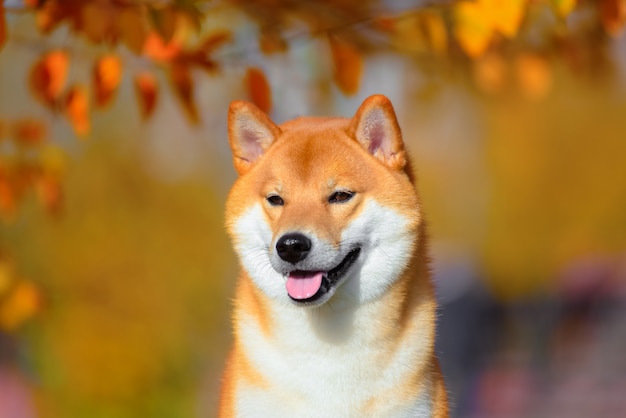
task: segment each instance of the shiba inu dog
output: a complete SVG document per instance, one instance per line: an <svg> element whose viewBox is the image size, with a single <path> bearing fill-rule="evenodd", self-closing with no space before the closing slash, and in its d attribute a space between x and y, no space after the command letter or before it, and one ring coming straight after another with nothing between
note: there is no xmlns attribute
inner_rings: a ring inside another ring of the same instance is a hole
<svg viewBox="0 0 626 418"><path fill-rule="evenodd" d="M234 300L234 344L224 372L219 409L220 417L448 417L447 396L434 351L436 301L429 273L425 226L397 120L390 100L378 94L365 100L352 119L302 117L277 126L268 116L249 102L233 101L228 114L230 144L238 177L226 201L226 224L242 267Z"/></svg>

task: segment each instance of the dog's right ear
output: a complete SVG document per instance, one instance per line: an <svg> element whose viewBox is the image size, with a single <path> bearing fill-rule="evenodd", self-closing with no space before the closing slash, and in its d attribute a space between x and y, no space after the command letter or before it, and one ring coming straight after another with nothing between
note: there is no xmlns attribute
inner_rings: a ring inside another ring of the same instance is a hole
<svg viewBox="0 0 626 418"><path fill-rule="evenodd" d="M248 171L280 134L281 132L280 128L272 122L268 116L261 110L251 103L243 101L235 101L230 104L228 115L228 127L229 141L233 156L233 160L236 171L241 175Z"/></svg>

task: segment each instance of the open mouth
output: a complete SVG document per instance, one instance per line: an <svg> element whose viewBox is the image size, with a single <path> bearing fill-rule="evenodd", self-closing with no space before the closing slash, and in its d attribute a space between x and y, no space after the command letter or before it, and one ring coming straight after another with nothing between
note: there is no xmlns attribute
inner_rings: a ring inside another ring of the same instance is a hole
<svg viewBox="0 0 626 418"><path fill-rule="evenodd" d="M295 302L299 304L311 304L321 301L324 297L332 292L337 284L357 259L360 252L360 248L355 248L349 252L339 265L326 272L320 271L293 271L288 276L286 286L289 297Z"/></svg>

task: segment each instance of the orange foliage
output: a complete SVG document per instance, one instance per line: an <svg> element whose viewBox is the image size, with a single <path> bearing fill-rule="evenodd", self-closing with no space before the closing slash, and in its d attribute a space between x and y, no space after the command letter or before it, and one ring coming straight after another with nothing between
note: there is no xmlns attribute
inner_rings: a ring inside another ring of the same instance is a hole
<svg viewBox="0 0 626 418"><path fill-rule="evenodd" d="M143 55L155 61L162 62L167 62L172 60L181 53L182 46L178 40L172 39L166 42L158 33L153 31L148 34L143 45L142 52Z"/></svg>
<svg viewBox="0 0 626 418"><path fill-rule="evenodd" d="M110 102L122 78L122 63L118 56L113 54L109 54L102 57L96 61L93 73L93 84L95 92L96 106L104 106Z"/></svg>
<svg viewBox="0 0 626 418"><path fill-rule="evenodd" d="M14 285L12 289L0 305L0 329L7 331L14 331L27 320L37 313L40 309L42 300L40 291L36 285L31 282L25 281L19 281Z"/></svg>
<svg viewBox="0 0 626 418"><path fill-rule="evenodd" d="M66 81L69 64L69 58L66 52L62 50L53 50L43 55L35 64L32 68L30 74L30 85L35 97L39 98L45 104L51 107L56 105L57 100L60 96Z"/></svg>
<svg viewBox="0 0 626 418"><path fill-rule="evenodd" d="M479 63L478 58L490 51L500 55L510 40L515 40L516 49L523 53L530 47L544 52L547 47L557 51L557 45L567 45L556 52L569 58L572 66L597 65L598 59L591 58L581 64L578 41L570 41L563 27L538 30L547 38L545 44L537 45L519 35L527 21L546 12L532 12L533 8L553 8L553 13L563 18L574 12L579 3L581 8L596 8L597 14L587 13L585 19L595 16L610 35L617 36L626 24L626 0L602 0L594 4L567 0L459 0L426 6L417 5L400 13L385 13L384 4L375 15L369 15L367 7L360 1L325 2L316 6L284 0L231 3L259 25L258 44L261 52L268 55L289 50L295 21L303 24L308 30L307 36L329 39L334 82L345 95L353 95L359 90L366 54L392 46L395 51L407 54L430 54L436 57L454 60L462 59L450 45L453 37L464 54L476 63L470 67L479 87L484 90L496 72L489 70L489 59ZM73 33L97 44L104 43L112 47L124 46L150 63L160 65L169 75L170 83L189 120L195 124L199 118L192 92L194 84L191 76L193 69L199 68L214 76L221 68L221 62L216 57L215 51L233 38L232 30L218 30L210 35L202 32L202 19L211 16L212 10L202 8L194 1L158 2L139 2L88 0L30 0L23 4L35 13L38 29L46 35L62 24L68 25ZM54 111L64 110L64 105L58 101L62 97L69 64L68 53L57 49L43 55L32 68L30 79L33 94ZM111 102L123 75L118 55L112 52L95 62L92 85L95 108L101 107ZM142 115L145 120L153 109L156 96L156 83L136 82ZM258 75L245 78L246 87L257 97L271 98L268 85ZM0 9L0 46L4 38L4 9ZM575 38L594 42L596 35L589 31ZM73 117L73 125L84 133L88 130L85 123L77 124L77 119L87 119ZM518 77L525 91L531 81ZM258 12L272 6L272 14Z"/></svg>
<svg viewBox="0 0 626 418"><path fill-rule="evenodd" d="M576 6L578 0L550 0L553 6L559 16L564 17L568 16L573 10Z"/></svg>
<svg viewBox="0 0 626 418"><path fill-rule="evenodd" d="M42 303L42 295L38 286L31 282L17 277L13 264L5 257L0 257L0 332L14 332L23 324L40 311Z"/></svg>
<svg viewBox="0 0 626 418"><path fill-rule="evenodd" d="M6 38L6 27L4 6L4 2L0 2L0 49L1 49L5 42Z"/></svg>
<svg viewBox="0 0 626 418"><path fill-rule="evenodd" d="M270 112L272 105L272 100L270 86L263 72L257 68L249 68L246 73L245 82L250 100L265 112Z"/></svg>
<svg viewBox="0 0 626 418"><path fill-rule="evenodd" d="M158 98L158 85L156 79L152 73L147 72L143 72L136 75L134 80L135 88L139 104L141 115L144 120L149 119L155 109Z"/></svg>
<svg viewBox="0 0 626 418"><path fill-rule="evenodd" d="M601 0L600 3L601 20L607 32L611 35L617 37L622 33L626 24L626 0Z"/></svg>
<svg viewBox="0 0 626 418"><path fill-rule="evenodd" d="M525 53L520 55L516 58L515 65L517 79L523 94L530 99L539 99L544 97L550 89L552 84L552 76L550 67L545 58L535 54Z"/></svg>
<svg viewBox="0 0 626 418"><path fill-rule="evenodd" d="M333 74L335 82L339 88L344 94L351 95L355 94L359 89L361 79L363 70L363 57L357 48L352 44L346 41L330 36L329 40L333 63Z"/></svg>
<svg viewBox="0 0 626 418"><path fill-rule="evenodd" d="M69 90L65 97L64 104L64 109L65 113L73 127L75 133L80 136L85 136L90 131L89 106L89 101L86 88L77 84Z"/></svg>
<svg viewBox="0 0 626 418"><path fill-rule="evenodd" d="M198 111L193 96L194 88L194 84L190 69L188 65L182 63L178 63L170 68L170 80L176 96L182 105L186 115L192 123L199 123L199 118Z"/></svg>
<svg viewBox="0 0 626 418"><path fill-rule="evenodd" d="M47 132L46 131L46 126L40 121L31 118L29 119L21 119L14 122L12 130L12 134L17 143L24 145L38 145L46 139Z"/></svg>
<svg viewBox="0 0 626 418"><path fill-rule="evenodd" d="M462 48L469 56L474 57L481 55L488 47L495 33L499 33L506 37L511 38L517 35L524 15L526 0L480 0L474 1L464 0L459 2L454 6L455 28L455 34Z"/></svg>

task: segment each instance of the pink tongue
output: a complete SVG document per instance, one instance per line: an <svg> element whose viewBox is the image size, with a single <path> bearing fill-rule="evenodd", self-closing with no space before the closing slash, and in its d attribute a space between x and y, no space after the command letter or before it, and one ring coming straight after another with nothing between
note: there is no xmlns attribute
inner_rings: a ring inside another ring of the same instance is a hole
<svg viewBox="0 0 626 418"><path fill-rule="evenodd" d="M323 272L293 272L289 274L286 284L286 289L289 295L294 299L306 299L311 297L317 293L321 286Z"/></svg>

